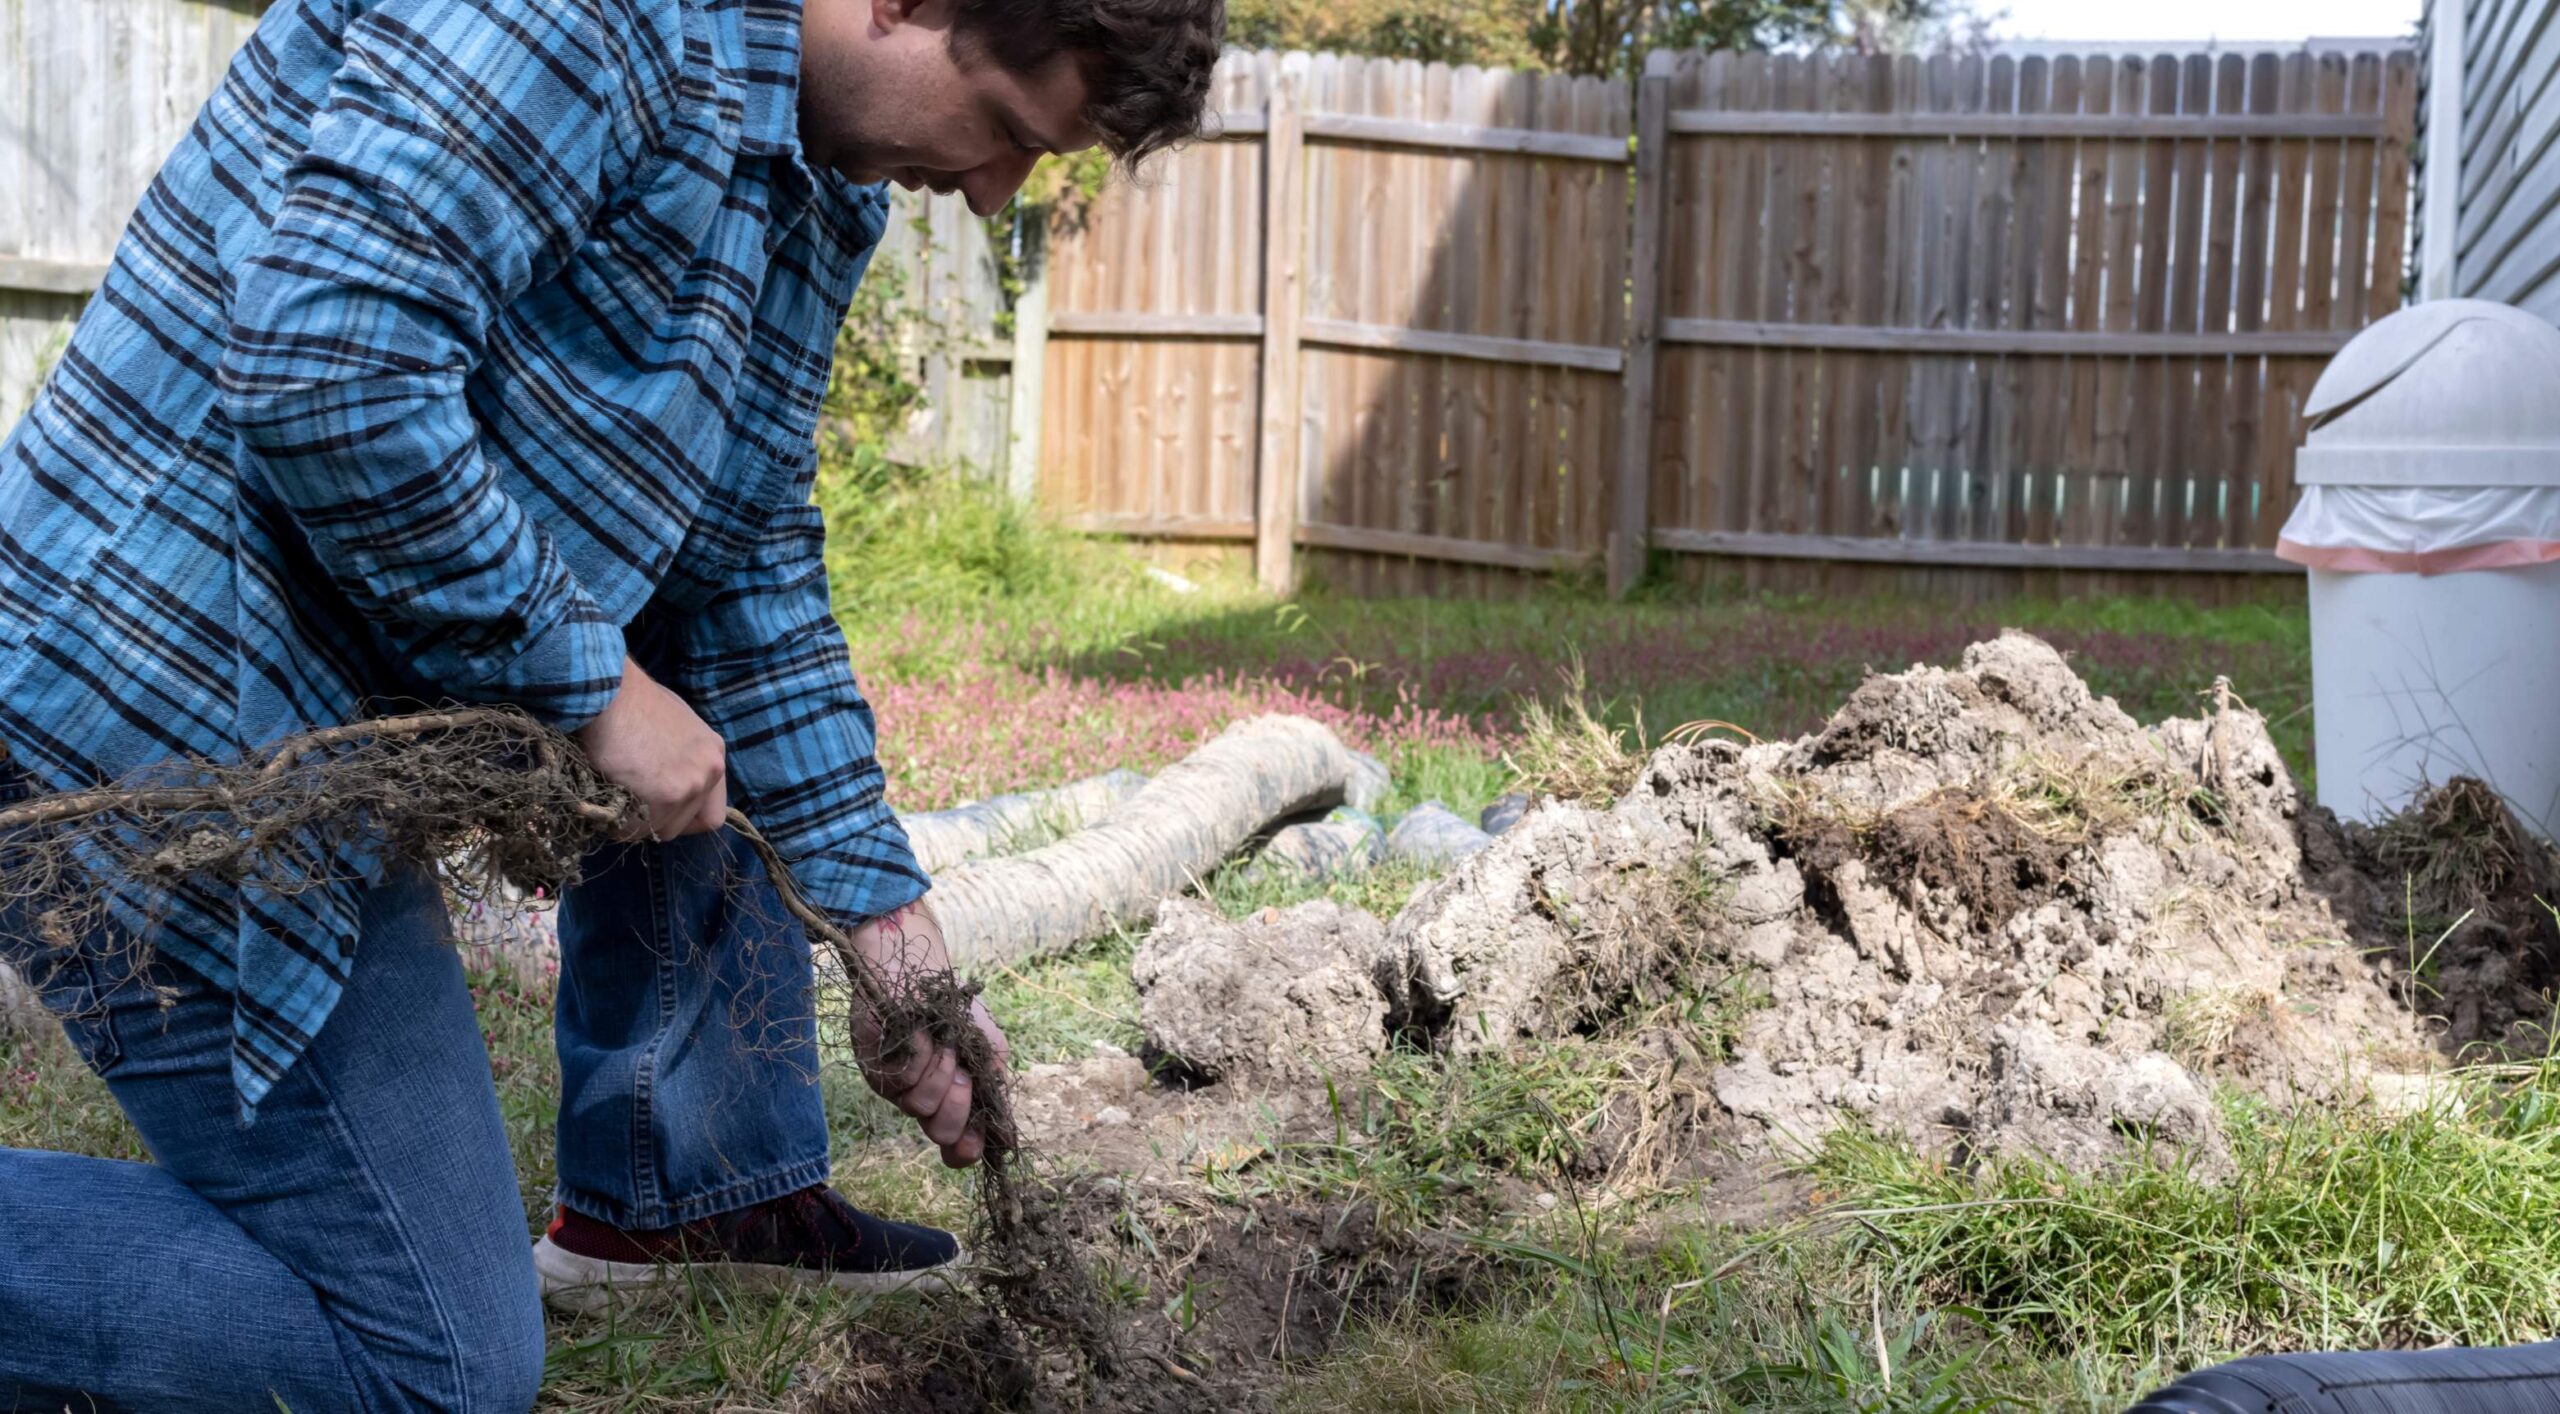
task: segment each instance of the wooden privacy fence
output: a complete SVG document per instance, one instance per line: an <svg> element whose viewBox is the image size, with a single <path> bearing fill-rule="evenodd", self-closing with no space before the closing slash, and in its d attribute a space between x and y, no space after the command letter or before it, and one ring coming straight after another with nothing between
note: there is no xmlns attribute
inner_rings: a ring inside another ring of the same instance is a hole
<svg viewBox="0 0 2560 1414"><path fill-rule="evenodd" d="M0 436L5 436L66 340L73 321L101 279L122 227L162 159L183 133L265 6L263 0L0 0Z"/></svg>
<svg viewBox="0 0 2560 1414"><path fill-rule="evenodd" d="M1782 561L2114 572L2261 570L2290 501L2301 401L2329 352L2399 301L2416 82L2409 55L2165 55L2150 61L1655 54L1639 84L1309 55L1230 55L1217 80L1226 132L1050 229L1006 342L994 252L956 201L903 199L881 259L930 333L906 349L930 399L893 453L1008 463L1013 483L1103 531L1252 544L1265 579L1283 585L1309 557L1359 589L1460 591L1602 564L1622 587L1652 550ZM0 430L13 419L100 273L133 200L263 8L263 0L0 0L0 193L0 277Z"/></svg>
<svg viewBox="0 0 2560 1414"><path fill-rule="evenodd" d="M1253 543L1264 579L1286 585L1302 546L1361 588L1418 591L1606 562L1616 588L1633 581L1648 549L1770 559L2098 571L2261 571L2290 501L2301 401L2330 353L2400 300L2416 75L2410 55L2165 55L2152 60L1653 54L1636 96L1622 82L1296 54L1230 56L1218 80L1226 133L1049 232L1043 270L1016 312L1013 478L1095 531Z"/></svg>

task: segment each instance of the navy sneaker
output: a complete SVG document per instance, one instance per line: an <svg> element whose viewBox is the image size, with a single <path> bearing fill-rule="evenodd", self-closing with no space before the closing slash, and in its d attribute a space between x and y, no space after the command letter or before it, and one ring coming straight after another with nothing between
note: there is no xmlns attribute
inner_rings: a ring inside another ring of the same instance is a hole
<svg viewBox="0 0 2560 1414"><path fill-rule="evenodd" d="M599 1311L616 1296L683 1281L687 1267L714 1272L760 1287L825 1286L874 1294L956 1289L966 1252L953 1234L935 1228L880 1219L858 1209L822 1183L745 1208L668 1229L626 1230L562 1207L533 1251L543 1297L554 1308L576 1312Z"/></svg>

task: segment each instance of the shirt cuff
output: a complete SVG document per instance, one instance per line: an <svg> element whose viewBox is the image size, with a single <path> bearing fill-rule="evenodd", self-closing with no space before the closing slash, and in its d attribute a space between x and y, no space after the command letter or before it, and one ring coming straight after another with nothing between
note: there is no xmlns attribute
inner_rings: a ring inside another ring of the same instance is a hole
<svg viewBox="0 0 2560 1414"><path fill-rule="evenodd" d="M580 606L572 606L527 638L521 652L481 685L487 696L516 705L542 723L565 733L574 732L599 716L621 689L626 657L625 638L620 628Z"/></svg>
<svg viewBox="0 0 2560 1414"><path fill-rule="evenodd" d="M849 930L913 904L925 896L932 883L914 857L904 829L884 806L877 816L818 850L789 860L793 878L803 895L817 908Z"/></svg>

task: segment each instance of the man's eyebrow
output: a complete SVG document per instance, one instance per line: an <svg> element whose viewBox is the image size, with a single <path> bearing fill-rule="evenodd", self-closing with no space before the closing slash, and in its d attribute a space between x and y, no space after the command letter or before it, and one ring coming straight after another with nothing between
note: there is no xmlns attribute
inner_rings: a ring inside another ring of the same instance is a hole
<svg viewBox="0 0 2560 1414"><path fill-rule="evenodd" d="M1002 125L1006 128L1009 138L1018 145L1053 154L1062 150L1062 144L1039 133L1021 113L1009 105L1000 103L998 109Z"/></svg>

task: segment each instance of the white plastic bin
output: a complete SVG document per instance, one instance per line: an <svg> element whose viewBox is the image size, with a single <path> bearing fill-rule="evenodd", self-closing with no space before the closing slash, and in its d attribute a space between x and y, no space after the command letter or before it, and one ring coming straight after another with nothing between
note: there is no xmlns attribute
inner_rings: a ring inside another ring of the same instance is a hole
<svg viewBox="0 0 2560 1414"><path fill-rule="evenodd" d="M2418 306L2376 323L2339 354L2315 388L2305 411L2311 427L2297 467L2303 490L2278 552L2309 567L2319 801L2347 819L2372 820L2402 807L2418 790L2460 774L2484 778L2544 836L2560 838L2560 329L2510 307L2479 301L2446 301Z"/></svg>

